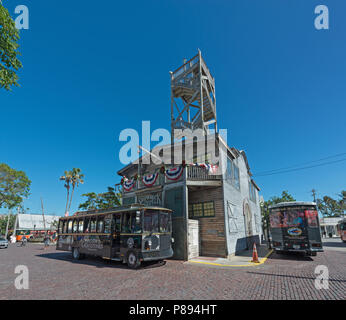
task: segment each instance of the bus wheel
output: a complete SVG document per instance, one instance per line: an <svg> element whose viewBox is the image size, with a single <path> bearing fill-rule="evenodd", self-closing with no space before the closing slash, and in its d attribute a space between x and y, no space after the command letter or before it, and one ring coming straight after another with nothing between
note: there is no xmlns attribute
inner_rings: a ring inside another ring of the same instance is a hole
<svg viewBox="0 0 346 320"><path fill-rule="evenodd" d="M81 255L78 248L74 247L72 250L72 256L74 260L79 260L81 257Z"/></svg>
<svg viewBox="0 0 346 320"><path fill-rule="evenodd" d="M129 268L134 269L138 268L140 266L140 262L138 256L135 252L131 251L127 253L127 264Z"/></svg>

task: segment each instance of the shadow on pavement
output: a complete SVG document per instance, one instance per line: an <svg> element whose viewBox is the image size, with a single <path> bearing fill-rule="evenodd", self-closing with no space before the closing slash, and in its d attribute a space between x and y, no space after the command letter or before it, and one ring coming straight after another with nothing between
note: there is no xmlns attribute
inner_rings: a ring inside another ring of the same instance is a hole
<svg viewBox="0 0 346 320"><path fill-rule="evenodd" d="M134 270L127 267L127 265L121 262L110 260L100 258L102 257L91 256L87 256L86 258L79 260L73 260L71 253L67 252L54 252L52 253L46 253L35 255L38 257L56 260L65 261L76 264L87 265L96 266L94 267L101 268L110 267L120 269L126 269L131 271L135 271L143 269L147 269L164 266L167 263L164 261L142 262L140 268Z"/></svg>
<svg viewBox="0 0 346 320"><path fill-rule="evenodd" d="M346 243L343 243L340 239L340 242L324 242L322 243L323 247L333 247L342 248L346 248Z"/></svg>
<svg viewBox="0 0 346 320"><path fill-rule="evenodd" d="M303 276L293 275L281 274L277 274L261 272L251 271L247 271L247 273L259 275L271 276L288 278L292 278L297 279L295 278L303 279L307 279L316 280L316 277ZM342 283L346 282L346 280L344 279L333 279L329 278L328 281L338 282Z"/></svg>
<svg viewBox="0 0 346 320"><path fill-rule="evenodd" d="M268 258L269 259L274 260L278 260L305 261L312 261L314 260L310 257L305 255L305 253L299 252L294 252L280 253L280 254L274 251Z"/></svg>

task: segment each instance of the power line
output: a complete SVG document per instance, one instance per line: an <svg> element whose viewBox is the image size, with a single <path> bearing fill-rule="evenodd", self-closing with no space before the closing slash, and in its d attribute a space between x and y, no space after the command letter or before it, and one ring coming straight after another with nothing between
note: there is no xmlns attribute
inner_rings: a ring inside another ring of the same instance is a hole
<svg viewBox="0 0 346 320"><path fill-rule="evenodd" d="M344 155L346 155L346 151L345 153L335 154L337 155L330 156L316 160L306 162L294 165L287 167L276 169L264 171L258 173L255 175L260 175L274 172L289 169L294 168L299 166L308 164L318 162L329 159L337 157Z"/></svg>
<svg viewBox="0 0 346 320"><path fill-rule="evenodd" d="M290 172L298 171L310 168L312 168L327 165L344 161L346 161L346 157L345 159L338 160L327 162L320 164L298 168L276 172L266 174L262 174L254 175L254 177L266 176L278 174Z"/></svg>

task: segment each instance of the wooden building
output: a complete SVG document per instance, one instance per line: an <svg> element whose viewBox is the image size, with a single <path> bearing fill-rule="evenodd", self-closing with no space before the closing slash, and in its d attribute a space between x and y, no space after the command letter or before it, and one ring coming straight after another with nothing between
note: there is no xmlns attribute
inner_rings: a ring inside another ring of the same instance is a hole
<svg viewBox="0 0 346 320"><path fill-rule="evenodd" d="M217 130L215 88L215 81L205 63L199 50L197 55L188 61L171 74L171 96L172 144L160 148L162 152L174 145L174 152L181 152L183 161L172 165L155 164L151 156L154 153L147 153L134 163L129 164L117 172L123 179L122 197L123 205L134 203L162 206L173 210L173 218L174 258L187 260L197 256L227 257L252 246L254 241L259 243L262 233L258 187L252 177L245 152L229 147ZM217 166L214 161L214 153L206 148L196 148L194 140L189 141L182 139L181 130L176 134L177 129L201 130L205 138L200 142L207 146L210 141L217 147L218 159ZM190 153L185 151L190 148Z"/></svg>

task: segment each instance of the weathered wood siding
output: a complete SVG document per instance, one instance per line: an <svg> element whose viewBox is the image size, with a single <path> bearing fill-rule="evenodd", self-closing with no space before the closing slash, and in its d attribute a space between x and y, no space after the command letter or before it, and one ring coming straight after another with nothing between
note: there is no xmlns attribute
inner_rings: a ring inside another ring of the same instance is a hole
<svg viewBox="0 0 346 320"><path fill-rule="evenodd" d="M199 222L200 251L200 256L213 256L226 257L226 244L224 220L224 213L223 192L222 187L208 188L203 187L201 190L189 191L188 199L190 204L209 201L214 201L215 215L214 217L208 217L198 218Z"/></svg>

